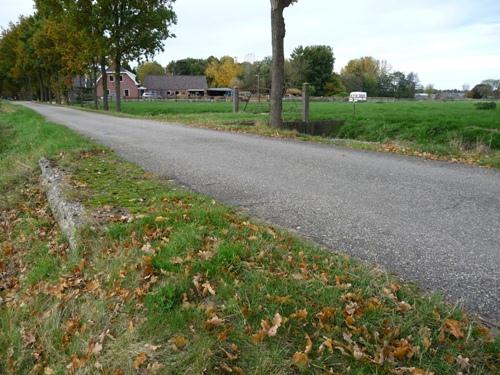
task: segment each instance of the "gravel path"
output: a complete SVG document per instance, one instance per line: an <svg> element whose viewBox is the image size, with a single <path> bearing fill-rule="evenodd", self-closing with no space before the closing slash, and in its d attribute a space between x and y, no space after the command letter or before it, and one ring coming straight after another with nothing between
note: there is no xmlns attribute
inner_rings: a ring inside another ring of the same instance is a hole
<svg viewBox="0 0 500 375"><path fill-rule="evenodd" d="M251 214L288 228L292 228L326 246L378 264L407 280L414 281L424 289L441 292L448 300L462 304L465 308L496 324L500 323L500 171L380 153L364 152L331 146L198 129L153 121L121 118L52 106L24 103L52 121L63 124L112 148L125 158L150 171L172 178L196 191L209 195L227 204L248 208Z"/></svg>

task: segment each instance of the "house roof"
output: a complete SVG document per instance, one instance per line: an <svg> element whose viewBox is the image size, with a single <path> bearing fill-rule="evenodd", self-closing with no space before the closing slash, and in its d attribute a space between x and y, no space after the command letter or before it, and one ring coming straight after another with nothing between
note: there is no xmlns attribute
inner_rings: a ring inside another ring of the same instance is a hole
<svg viewBox="0 0 500 375"><path fill-rule="evenodd" d="M125 74L131 78L136 86L137 86L141 85L138 83L136 75L128 70L122 67L120 71L120 73ZM109 76L109 74L114 74L114 70L110 68L107 68L106 72ZM101 78L101 77L100 75L97 80L98 82Z"/></svg>
<svg viewBox="0 0 500 375"><path fill-rule="evenodd" d="M204 90L208 89L207 81L205 76L182 76L154 75L150 75L145 77L144 82L144 86L146 86L148 90Z"/></svg>

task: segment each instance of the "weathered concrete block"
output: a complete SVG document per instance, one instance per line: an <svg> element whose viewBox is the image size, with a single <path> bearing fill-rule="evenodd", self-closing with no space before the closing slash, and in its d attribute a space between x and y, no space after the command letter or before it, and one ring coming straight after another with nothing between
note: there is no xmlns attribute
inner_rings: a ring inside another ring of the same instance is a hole
<svg viewBox="0 0 500 375"><path fill-rule="evenodd" d="M68 201L65 191L69 188L68 184L64 181L64 174L59 170L51 166L49 160L42 158L39 162L42 174L42 184L46 191L50 207L61 229L68 239L71 249L74 250L78 247L77 235L79 229L89 224L89 219L82 205L76 202L72 202Z"/></svg>

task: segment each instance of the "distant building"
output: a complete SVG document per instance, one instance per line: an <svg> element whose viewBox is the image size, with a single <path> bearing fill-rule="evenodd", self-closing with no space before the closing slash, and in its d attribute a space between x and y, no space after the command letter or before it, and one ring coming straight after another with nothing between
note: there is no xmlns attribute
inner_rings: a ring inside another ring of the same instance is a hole
<svg viewBox="0 0 500 375"><path fill-rule="evenodd" d="M208 89L207 80L205 76L187 76L165 75L150 75L145 77L144 81L144 85L148 92L152 92L158 94L163 98L176 97L178 96L183 97L196 97L205 96Z"/></svg>
<svg viewBox="0 0 500 375"><path fill-rule="evenodd" d="M436 100L461 100L465 98L465 92L457 91L443 91L436 94Z"/></svg>
<svg viewBox="0 0 500 375"><path fill-rule="evenodd" d="M120 72L120 84L121 98L126 99L139 99L145 91L145 87L141 87L137 80L136 75L126 69L122 68ZM107 88L108 94L110 98L115 97L115 77L113 69L108 69L106 72ZM102 77L100 76L97 81L97 93L98 97L103 97L103 88Z"/></svg>
<svg viewBox="0 0 500 375"><path fill-rule="evenodd" d="M426 100L430 99L430 95L426 93L416 93L415 95L415 99L418 100Z"/></svg>
<svg viewBox="0 0 500 375"><path fill-rule="evenodd" d="M207 91L207 95L211 97L227 97L232 96L233 92L233 89L229 88L209 88Z"/></svg>

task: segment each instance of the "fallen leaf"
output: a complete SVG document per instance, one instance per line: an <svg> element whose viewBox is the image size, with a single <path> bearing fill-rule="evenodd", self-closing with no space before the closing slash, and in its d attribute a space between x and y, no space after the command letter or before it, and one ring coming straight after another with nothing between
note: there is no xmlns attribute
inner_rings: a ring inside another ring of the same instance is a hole
<svg viewBox="0 0 500 375"><path fill-rule="evenodd" d="M278 313L276 313L273 319L272 326L269 330L268 332L268 336L272 337L276 335L279 328L280 327L283 320L280 314Z"/></svg>
<svg viewBox="0 0 500 375"><path fill-rule="evenodd" d="M85 288L85 291L91 293L95 291L100 288L100 284L98 280L93 280L89 282L88 282Z"/></svg>
<svg viewBox="0 0 500 375"><path fill-rule="evenodd" d="M158 374L163 370L164 370L166 366L163 364L156 362L152 364L148 364L147 369L147 374L151 374L153 375Z"/></svg>
<svg viewBox="0 0 500 375"><path fill-rule="evenodd" d="M102 351L103 347L101 343L97 342L93 342L89 344L89 345L87 353L88 353L88 356L93 356L97 355Z"/></svg>
<svg viewBox="0 0 500 375"><path fill-rule="evenodd" d="M445 319L444 329L455 337L455 338L460 339L464 337L464 335L460 327L460 322L456 320L451 319L447 319L446 321Z"/></svg>
<svg viewBox="0 0 500 375"><path fill-rule="evenodd" d="M306 340L306 346L304 352L305 354L309 354L312 350L313 346L313 343L309 335L306 332L305 336Z"/></svg>
<svg viewBox="0 0 500 375"><path fill-rule="evenodd" d="M294 313L290 315L290 318L301 320L305 320L306 319L308 315L308 311L305 309L301 309L303 310L299 310Z"/></svg>
<svg viewBox="0 0 500 375"><path fill-rule="evenodd" d="M222 326L224 322L224 320L219 318L217 315L214 315L213 317L205 322L205 328L207 329L211 329L217 327Z"/></svg>
<svg viewBox="0 0 500 375"><path fill-rule="evenodd" d="M309 361L308 355L306 353L302 352L295 352L292 358L293 363L299 367L304 368L308 365Z"/></svg>
<svg viewBox="0 0 500 375"><path fill-rule="evenodd" d="M221 348L221 349L228 358L230 361L234 361L238 359L238 355L236 354L234 354L228 351L223 348Z"/></svg>
<svg viewBox="0 0 500 375"><path fill-rule="evenodd" d="M432 344L431 337L431 331L428 327L424 327L420 329L420 333L419 331L421 337L422 343L425 349L428 350Z"/></svg>
<svg viewBox="0 0 500 375"><path fill-rule="evenodd" d="M169 341L174 349L175 350L179 350L186 346L188 343L189 342L184 336L180 335L175 335L177 336L172 337Z"/></svg>
<svg viewBox="0 0 500 375"><path fill-rule="evenodd" d="M36 342L36 338L34 334L31 332L24 329L21 330L21 334L23 341L24 345L27 347L31 346Z"/></svg>
<svg viewBox="0 0 500 375"><path fill-rule="evenodd" d="M331 354L332 352L333 354L333 340L330 338L323 337L324 341L323 342L320 346L318 350L318 353L322 354L323 353L325 348L327 348Z"/></svg>
<svg viewBox="0 0 500 375"><path fill-rule="evenodd" d="M204 283L203 282L202 287L203 288L202 293L203 295L207 295L209 292L211 295L215 295L216 294L215 290L209 282L208 281Z"/></svg>
<svg viewBox="0 0 500 375"><path fill-rule="evenodd" d="M147 358L147 357L146 353L142 352L140 353L139 353L133 362L132 367L137 370L146 362Z"/></svg>
<svg viewBox="0 0 500 375"><path fill-rule="evenodd" d="M471 366L469 358L463 358L462 355L459 355L456 360L458 365L459 365L461 369L466 370Z"/></svg>

